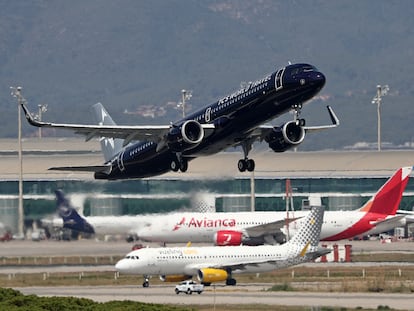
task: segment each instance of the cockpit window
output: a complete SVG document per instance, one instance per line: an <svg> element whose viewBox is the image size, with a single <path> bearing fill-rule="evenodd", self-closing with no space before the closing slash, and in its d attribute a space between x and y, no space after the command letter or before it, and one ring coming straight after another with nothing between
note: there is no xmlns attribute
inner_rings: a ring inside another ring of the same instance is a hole
<svg viewBox="0 0 414 311"><path fill-rule="evenodd" d="M124 258L129 259L133 259L137 260L140 258L137 256L127 256Z"/></svg>
<svg viewBox="0 0 414 311"><path fill-rule="evenodd" d="M317 68L313 66L309 65L306 65L306 66L295 68L292 69L290 73L292 77L293 77L301 73L305 73L310 72L317 71Z"/></svg>
<svg viewBox="0 0 414 311"><path fill-rule="evenodd" d="M317 71L316 67L312 66L308 66L303 68L303 72L308 72Z"/></svg>
<svg viewBox="0 0 414 311"><path fill-rule="evenodd" d="M291 76L295 76L296 75L300 72L300 68L295 68L291 70Z"/></svg>

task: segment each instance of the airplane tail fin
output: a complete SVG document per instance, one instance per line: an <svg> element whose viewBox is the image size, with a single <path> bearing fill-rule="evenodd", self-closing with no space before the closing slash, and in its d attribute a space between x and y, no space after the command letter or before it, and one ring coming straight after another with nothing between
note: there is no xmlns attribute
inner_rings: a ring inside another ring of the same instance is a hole
<svg viewBox="0 0 414 311"><path fill-rule="evenodd" d="M69 229L87 233L94 234L95 232L93 226L88 223L84 218L79 215L75 208L72 207L69 201L65 196L62 190L57 189L59 190L55 190L56 197L57 203L57 210L59 215L63 220L63 227Z"/></svg>
<svg viewBox="0 0 414 311"><path fill-rule="evenodd" d="M369 199L359 210L362 211L390 215L395 215L400 203L404 191L409 179L410 175L412 171L413 167L401 167L395 172L377 192L374 196Z"/></svg>
<svg viewBox="0 0 414 311"><path fill-rule="evenodd" d="M105 161L106 162L110 161L113 157L121 151L123 147L123 139L118 139L103 137L101 137L100 141L101 145L101 149L103 153ZM101 125L116 125L116 124L101 103L98 103L92 106L95 118L97 123Z"/></svg>
<svg viewBox="0 0 414 311"><path fill-rule="evenodd" d="M289 250L290 255L295 256L301 256L308 255L308 251L314 253L318 251L319 249L318 245L320 240L320 236L323 220L324 210L324 206L313 206L305 218L302 225L294 236L285 244Z"/></svg>

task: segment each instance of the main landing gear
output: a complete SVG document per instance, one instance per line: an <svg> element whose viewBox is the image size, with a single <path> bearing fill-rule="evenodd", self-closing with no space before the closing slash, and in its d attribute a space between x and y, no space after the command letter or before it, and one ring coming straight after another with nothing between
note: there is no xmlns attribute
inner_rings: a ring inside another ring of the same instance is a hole
<svg viewBox="0 0 414 311"><path fill-rule="evenodd" d="M254 171L255 167L255 163L253 159L250 159L246 158L244 159L240 159L238 162L238 168L240 172L249 171Z"/></svg>
<svg viewBox="0 0 414 311"><path fill-rule="evenodd" d="M186 172L188 168L188 161L179 154L176 154L176 158L171 161L170 166L171 170L175 172L181 171L182 172Z"/></svg>
<svg viewBox="0 0 414 311"><path fill-rule="evenodd" d="M241 144L243 151L244 155L244 159L240 159L238 162L238 168L240 172L248 171L250 172L254 171L255 167L255 163L253 159L249 159L248 157L248 153L249 153L252 147L252 142L250 141L245 141Z"/></svg>

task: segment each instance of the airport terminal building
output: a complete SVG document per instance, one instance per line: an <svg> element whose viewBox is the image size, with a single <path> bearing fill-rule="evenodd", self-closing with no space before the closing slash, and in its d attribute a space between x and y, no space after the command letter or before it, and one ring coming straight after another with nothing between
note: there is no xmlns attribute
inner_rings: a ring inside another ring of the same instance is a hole
<svg viewBox="0 0 414 311"><path fill-rule="evenodd" d="M328 210L346 210L358 208L369 199L397 169L403 166L414 166L414 150L394 151L289 152L277 153L269 151L257 153L252 151L251 156L256 162L256 172L240 173L237 168L237 160L242 156L242 152L225 152L209 157L195 159L189 163L189 170L185 173L173 172L156 177L133 180L107 181L93 179L93 173L81 172L49 171L49 167L64 166L99 165L103 162L98 141L85 142L81 139L70 138L24 139L22 145L23 154L22 161L23 207L26 221L37 220L55 212L55 203L54 190L60 188L68 195L74 206L83 209L84 215L110 215L162 213L185 209L222 212L231 211L270 211L286 209L286 181L290 180L294 209L301 209L303 203L311 196L319 197ZM0 222L7 224L15 232L17 227L20 169L17 140L0 140L1 171L0 180ZM414 181L410 180L399 208L412 211L414 204Z"/></svg>

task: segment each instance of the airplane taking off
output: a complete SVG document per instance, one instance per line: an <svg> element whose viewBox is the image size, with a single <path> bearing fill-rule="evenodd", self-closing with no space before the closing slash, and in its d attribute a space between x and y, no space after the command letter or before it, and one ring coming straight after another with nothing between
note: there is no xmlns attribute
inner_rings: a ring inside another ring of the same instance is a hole
<svg viewBox="0 0 414 311"><path fill-rule="evenodd" d="M330 252L330 250L318 246L324 211L323 207L313 207L305 218L301 227L291 240L282 245L243 246L203 247L146 248L135 250L129 253L115 265L116 270L125 274L144 274L144 288L149 286L149 276L159 274L164 281L176 281L188 279L196 275L201 283L208 284L215 282L226 281L226 285L236 285L236 281L233 277L233 273L255 273L275 270L310 261Z"/></svg>
<svg viewBox="0 0 414 311"><path fill-rule="evenodd" d="M292 236L300 226L307 211L290 211L288 216L286 212L235 212L213 213L174 213L163 215L158 214L130 216L92 216L86 217L76 225L80 217L76 211L64 197L62 191L56 190L58 208L71 209L72 220L64 219L65 227L81 231L85 221L99 234L127 234L143 241L164 243L211 242L218 246L237 245L253 245L283 243L287 240L287 236ZM325 215L320 238L324 241L334 241L351 238L362 235L372 234L373 230L382 230L377 233L388 231L400 225L402 221L413 222L413 216L396 214L405 189L412 171L412 167L403 167L398 169L370 199L361 208L350 211L325 211ZM65 224L70 223L70 227Z"/></svg>
<svg viewBox="0 0 414 311"><path fill-rule="evenodd" d="M39 121L29 112L24 100L19 101L30 124L34 126L68 129L85 136L87 141L99 136L105 160L104 165L90 166L54 167L53 170L92 171L96 179L110 179L108 180L149 177L162 174L171 170L185 172L188 168L188 162L196 157L212 155L229 147L242 146L245 158L238 160L238 170L243 171L255 171L255 160L247 158L255 141L265 141L274 152L283 152L302 143L306 133L335 127L339 125L339 121L331 107L327 107L332 124L320 126L305 126L305 119L299 118L303 104L318 94L325 84L325 76L314 66L307 64L292 64L275 71L261 79L249 83L246 87L234 92L170 125L148 126L117 126L100 103L93 105L99 125L63 124ZM294 111L294 119L279 126L264 124L292 110ZM19 88L17 96L21 96Z"/></svg>

